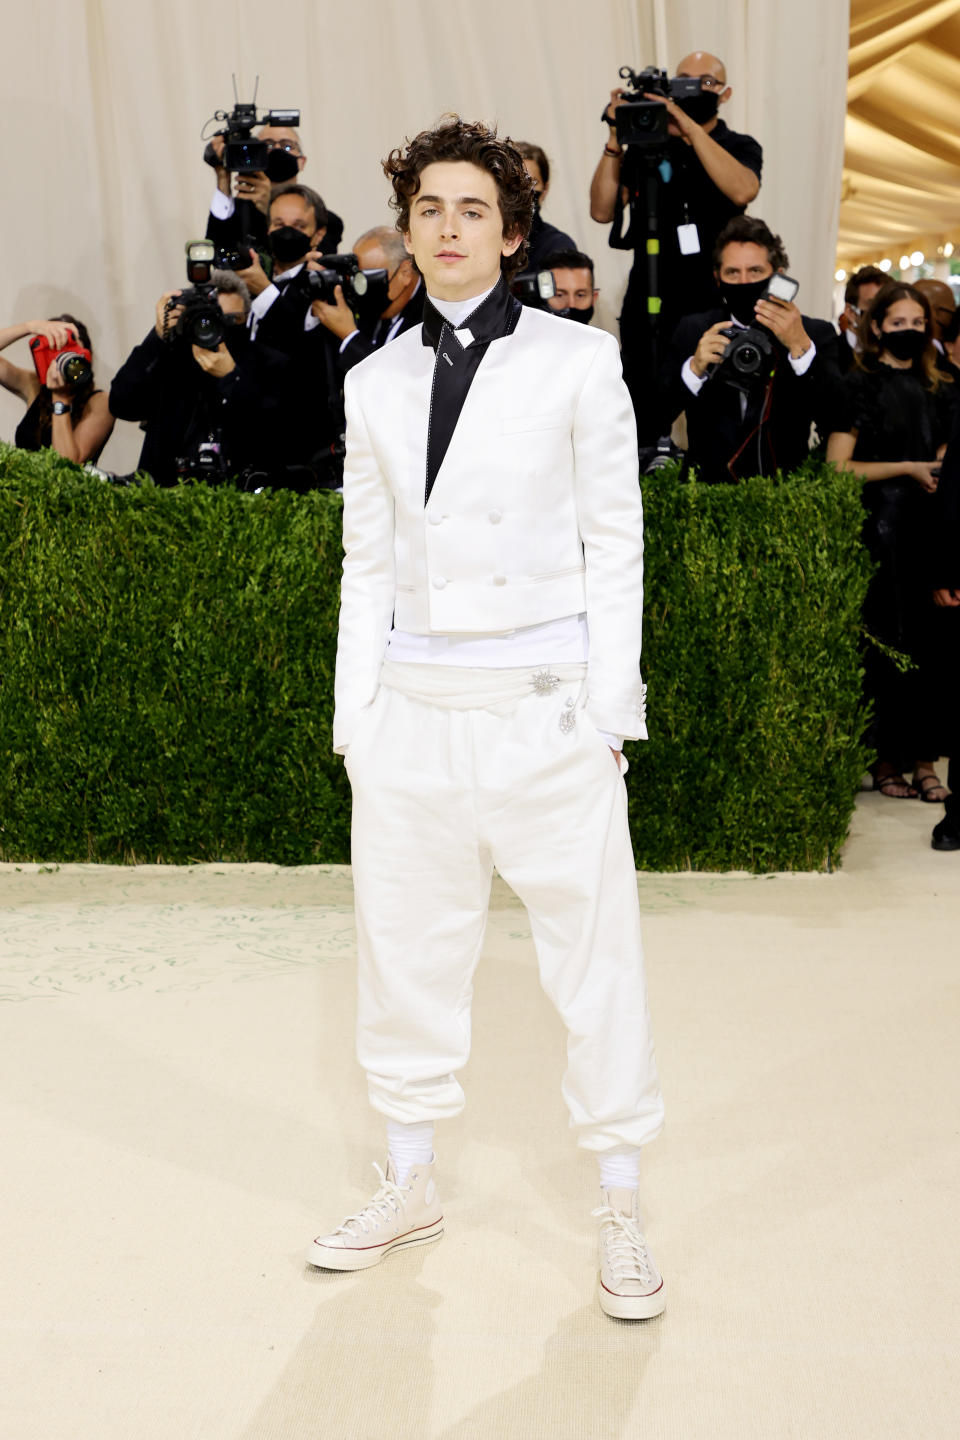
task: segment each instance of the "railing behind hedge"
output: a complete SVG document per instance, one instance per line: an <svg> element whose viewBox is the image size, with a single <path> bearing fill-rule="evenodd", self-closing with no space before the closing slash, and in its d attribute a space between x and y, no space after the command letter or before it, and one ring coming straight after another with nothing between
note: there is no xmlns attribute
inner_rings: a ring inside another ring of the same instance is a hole
<svg viewBox="0 0 960 1440"><path fill-rule="evenodd" d="M0 856L2 860L335 863L349 860L349 786L330 744L340 556L340 501L329 493L248 495L229 487L115 488L46 452L33 456L2 445L0 452ZM630 747L630 809L638 866L644 869L817 869L838 862L866 757L861 739L859 616L870 567L859 541L861 510L856 482L814 469L780 483L758 480L724 488L679 483L672 472L644 480L647 529L644 663L651 741Z"/></svg>

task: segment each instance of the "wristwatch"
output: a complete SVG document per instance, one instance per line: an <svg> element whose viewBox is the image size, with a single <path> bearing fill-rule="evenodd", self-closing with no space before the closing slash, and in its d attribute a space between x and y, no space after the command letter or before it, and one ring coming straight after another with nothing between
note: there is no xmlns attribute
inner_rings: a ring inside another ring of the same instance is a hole
<svg viewBox="0 0 960 1440"><path fill-rule="evenodd" d="M53 403L52 410L53 415L72 414L72 407L69 403L57 400Z"/></svg>

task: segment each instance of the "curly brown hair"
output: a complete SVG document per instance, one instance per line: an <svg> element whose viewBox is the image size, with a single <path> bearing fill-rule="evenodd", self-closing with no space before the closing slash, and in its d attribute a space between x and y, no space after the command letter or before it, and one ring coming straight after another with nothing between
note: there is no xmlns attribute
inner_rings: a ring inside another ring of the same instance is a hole
<svg viewBox="0 0 960 1440"><path fill-rule="evenodd" d="M504 237L510 239L522 234L523 242L511 256L501 256L501 270L507 281L526 267L529 249L526 243L534 213L533 183L513 142L508 138L499 138L495 127L489 127L480 122L466 122L454 113L443 117L433 129L423 131L407 142L405 150L395 148L383 162L383 170L393 185L394 195L390 203L397 214L396 228L403 234L410 230L410 205L420 188L420 174L431 163L467 161L491 174L496 184Z"/></svg>
<svg viewBox="0 0 960 1440"><path fill-rule="evenodd" d="M858 367L869 371L877 369L884 346L883 337L883 323L891 307L899 301L907 299L919 305L924 313L927 344L919 359L914 362L913 369L926 389L934 391L943 383L949 383L951 377L939 369L934 341L930 306L925 294L906 282L888 281L876 295L866 311L861 315L858 330L860 348L854 355ZM874 333L873 324L881 334Z"/></svg>

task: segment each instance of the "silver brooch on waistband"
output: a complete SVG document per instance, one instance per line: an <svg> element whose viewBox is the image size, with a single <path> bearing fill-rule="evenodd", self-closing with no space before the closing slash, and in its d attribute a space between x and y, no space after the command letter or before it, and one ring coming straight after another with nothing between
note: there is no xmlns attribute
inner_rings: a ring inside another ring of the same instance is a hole
<svg viewBox="0 0 960 1440"><path fill-rule="evenodd" d="M532 679L533 691L538 695L549 695L559 686L561 678L548 670L544 669L534 672Z"/></svg>
<svg viewBox="0 0 960 1440"><path fill-rule="evenodd" d="M576 724L575 699L571 697L566 700L564 709L561 713L559 721L559 727L564 734L568 734L574 730Z"/></svg>

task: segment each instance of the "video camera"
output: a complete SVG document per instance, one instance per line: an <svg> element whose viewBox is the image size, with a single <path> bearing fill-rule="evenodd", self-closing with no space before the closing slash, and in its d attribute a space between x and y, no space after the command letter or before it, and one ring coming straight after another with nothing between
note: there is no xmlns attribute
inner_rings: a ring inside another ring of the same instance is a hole
<svg viewBox="0 0 960 1440"><path fill-rule="evenodd" d="M510 283L510 291L523 305L543 310L550 309L548 301L556 295L556 287L552 270L546 269L535 272L531 271L523 272L515 276Z"/></svg>
<svg viewBox="0 0 960 1440"><path fill-rule="evenodd" d="M624 102L616 107L614 114L618 143L622 146L630 145L646 151L663 150L667 145L669 116L665 106L656 100L647 100L644 94L651 93L678 101L700 95L702 91L701 77L668 77L667 72L650 66L636 74L628 65L619 69L619 76L626 81L632 93L625 96ZM602 117L607 124L607 108Z"/></svg>
<svg viewBox="0 0 960 1440"><path fill-rule="evenodd" d="M305 268L300 277L312 300L319 300L331 305L336 305L335 287L341 286L346 303L354 313L362 312L378 319L387 305L388 272L384 268L361 270L357 255L350 253L320 256L321 270L313 271Z"/></svg>
<svg viewBox="0 0 960 1440"><path fill-rule="evenodd" d="M217 299L217 293L211 277L216 254L214 244L207 240L187 241L186 250L187 257L186 272L192 286L166 302L166 313L175 308L181 308L181 313L173 330L164 329L164 339L171 341L180 338L203 349L215 351L225 339L227 323Z"/></svg>
<svg viewBox="0 0 960 1440"><path fill-rule="evenodd" d="M731 326L721 331L731 341L713 374L729 385L745 393L768 380L776 367L777 351L770 332L764 327L757 325L748 327ZM785 303L792 302L799 289L799 282L785 274L775 273L770 277L765 297Z"/></svg>
<svg viewBox="0 0 960 1440"><path fill-rule="evenodd" d="M300 123L300 109L271 109L258 113L256 103L256 86L253 102L245 103L236 100L236 82L234 76L235 104L230 113L219 109L208 123L225 122L224 128L216 130L213 134L225 137L223 155L219 158L209 139L202 158L211 166L242 174L265 173L274 185L292 179L297 173L297 158L280 149L273 149L264 141L251 139L253 129L260 125L289 128L297 128Z"/></svg>

